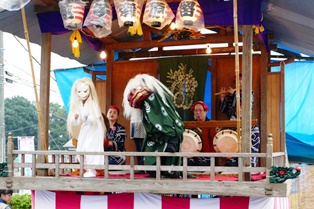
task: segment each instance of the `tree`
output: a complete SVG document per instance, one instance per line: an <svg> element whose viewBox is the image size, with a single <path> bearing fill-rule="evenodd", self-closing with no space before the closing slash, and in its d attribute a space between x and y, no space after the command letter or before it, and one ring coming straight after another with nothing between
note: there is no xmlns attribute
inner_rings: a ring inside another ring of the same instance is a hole
<svg viewBox="0 0 314 209"><path fill-rule="evenodd" d="M67 114L64 108L58 104L56 103L50 103L49 124L49 145L51 150L59 150L64 149L63 146L69 139L69 136L66 129L67 119Z"/></svg>
<svg viewBox="0 0 314 209"><path fill-rule="evenodd" d="M9 98L5 99L5 127L6 139L9 132L11 132L13 136L13 137L24 136L33 136L37 137L38 135L38 116L36 108L37 107L25 98L20 96L15 96L17 97ZM36 141L35 143L35 147L37 145Z"/></svg>
<svg viewBox="0 0 314 209"><path fill-rule="evenodd" d="M13 137L22 136L35 136L35 139L38 139L38 132L39 128L38 121L38 114L36 105L25 98L20 96L5 99L5 127L6 139L9 132L12 132ZM55 150L64 149L63 146L69 139L69 137L66 129L66 125L67 113L63 107L56 103L50 103L49 124L49 145L50 149ZM35 140L35 148L37 151L37 140ZM15 140L15 149L17 149L17 144Z"/></svg>

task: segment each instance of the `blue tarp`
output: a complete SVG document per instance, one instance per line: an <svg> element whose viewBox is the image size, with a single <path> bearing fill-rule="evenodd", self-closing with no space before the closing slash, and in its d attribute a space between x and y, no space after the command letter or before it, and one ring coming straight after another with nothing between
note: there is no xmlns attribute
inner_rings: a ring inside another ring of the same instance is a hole
<svg viewBox="0 0 314 209"><path fill-rule="evenodd" d="M288 156L289 161L292 162L298 162L314 164L314 135L312 134L294 133L290 133L286 132L286 141Z"/></svg>
<svg viewBox="0 0 314 209"><path fill-rule="evenodd" d="M72 86L77 79L80 79L85 77L92 78L92 75L88 73L84 72L84 68L74 68L72 69L58 69L54 71L55 76L56 80L66 111L67 113L69 110L69 106L71 91ZM106 71L106 66L101 64L99 65L98 66L96 62L94 66L87 67L88 70L100 71L102 72ZM107 76L103 75L99 75L101 76L97 76L97 79L105 80Z"/></svg>
<svg viewBox="0 0 314 209"><path fill-rule="evenodd" d="M314 163L314 112L311 107L314 105L314 63L311 61L306 62L300 61L285 66L285 102L286 142L289 160L295 162Z"/></svg>

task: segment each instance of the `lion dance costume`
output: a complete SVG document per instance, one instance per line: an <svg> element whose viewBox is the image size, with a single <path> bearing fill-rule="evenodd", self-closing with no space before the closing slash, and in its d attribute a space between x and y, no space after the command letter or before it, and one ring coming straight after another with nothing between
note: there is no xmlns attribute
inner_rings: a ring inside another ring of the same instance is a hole
<svg viewBox="0 0 314 209"><path fill-rule="evenodd" d="M123 99L124 115L127 118L135 116L142 118L143 124L146 131L146 137L144 138L142 151L147 152L179 152L183 138L183 133L185 129L184 123L175 108L172 98L173 95L171 91L156 78L147 74L138 74L129 81L124 91ZM173 157L164 157L160 160L162 165L175 165L173 166L181 165L181 158L177 157ZM144 157L144 165L152 165L156 164L156 158L152 156ZM167 177L178 177L181 173L170 171L164 171L160 174Z"/></svg>

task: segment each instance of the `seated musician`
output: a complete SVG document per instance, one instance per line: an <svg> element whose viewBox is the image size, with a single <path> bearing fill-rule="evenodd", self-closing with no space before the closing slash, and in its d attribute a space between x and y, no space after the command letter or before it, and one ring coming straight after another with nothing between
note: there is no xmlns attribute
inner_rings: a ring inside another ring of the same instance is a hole
<svg viewBox="0 0 314 209"><path fill-rule="evenodd" d="M223 87L221 90L220 98L221 102L219 107L220 111L226 114L230 120L234 120L237 118L236 111L236 89L231 88L230 86L228 90L227 89ZM260 144L260 134L258 125L257 124L253 126L252 125L251 134L251 153L257 153L259 152ZM237 166L238 164L238 159L236 158L230 158L226 163L227 166ZM242 86L242 74L239 75L240 97L240 107L242 104L242 92L241 88ZM252 156L251 161L251 165L252 167L256 167L257 163L257 158ZM252 108L253 110L254 100L254 93L252 90ZM241 106L240 108L240 118L241 116ZM234 81L235 83L235 79L234 77Z"/></svg>
<svg viewBox="0 0 314 209"><path fill-rule="evenodd" d="M209 109L207 105L204 102L200 101L196 101L192 106L190 110L194 113L194 117L196 121L209 121L209 120L206 115ZM210 166L210 158L208 157L199 157L195 156L188 159L188 166ZM202 130L195 130L196 132L200 132Z"/></svg>

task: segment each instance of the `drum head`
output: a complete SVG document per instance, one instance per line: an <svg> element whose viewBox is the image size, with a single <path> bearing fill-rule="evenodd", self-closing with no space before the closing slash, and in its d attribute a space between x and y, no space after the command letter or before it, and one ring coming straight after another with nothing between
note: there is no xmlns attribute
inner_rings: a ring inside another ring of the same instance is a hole
<svg viewBox="0 0 314 209"><path fill-rule="evenodd" d="M181 147L182 152L197 152L201 151L202 147L202 141L199 135L194 131L187 129L186 129L183 134L183 141Z"/></svg>
<svg viewBox="0 0 314 209"><path fill-rule="evenodd" d="M218 152L227 153L234 153L238 152L238 145L237 132L227 129L221 131L216 134L213 140L214 149Z"/></svg>

